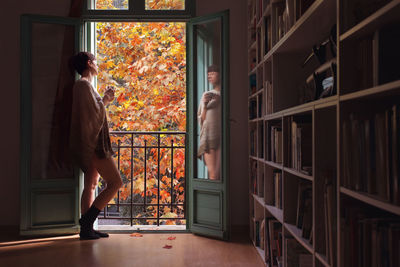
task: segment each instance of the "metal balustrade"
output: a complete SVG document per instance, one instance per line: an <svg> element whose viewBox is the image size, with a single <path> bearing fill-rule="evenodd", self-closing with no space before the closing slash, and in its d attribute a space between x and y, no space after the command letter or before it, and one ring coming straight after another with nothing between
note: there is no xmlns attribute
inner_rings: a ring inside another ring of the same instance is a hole
<svg viewBox="0 0 400 267"><path fill-rule="evenodd" d="M113 148L116 154L114 158L120 171L124 183L123 188L129 186L130 192L125 199L121 196L122 190L119 191L113 203L109 203L101 213L99 217L100 222L102 220L118 220L125 221L129 220L131 226L140 222L141 225L148 224L159 226L168 220L178 222L186 219L185 207L186 203L185 185L186 181L184 175L185 173L183 165L183 177L177 177L177 171L179 168L174 167L174 161L179 153L179 150L183 150L183 156L186 152L186 132L146 132L124 131L112 131L110 134ZM173 218L167 216L163 217L162 211L166 206L171 210L182 211L177 213L177 217ZM141 174L144 177L143 182L143 189L138 193L133 192L138 189L137 181ZM162 203L160 194L164 191L169 193L169 203ZM157 183L153 188L148 188L150 179L149 175L156 179ZM150 166L150 170L156 168L157 171L148 173L149 166L149 162L155 158L156 166ZM151 209L155 210L155 216L149 216L138 214L139 209L144 213L152 212ZM143 164L143 172L139 173L135 172L135 165ZM164 170L160 169L162 162L166 157L169 162L162 164L169 167ZM170 179L169 188L165 189L160 188L165 186L165 177ZM129 159L126 159L126 152L124 158L122 151L125 149L129 150ZM174 190L174 182L178 184L178 188L182 188L185 190ZM151 196L155 195L156 203L152 203L149 191ZM98 192L100 192L104 186L101 182L98 187ZM129 172L126 171L126 166L129 166ZM182 201L177 200L178 196ZM170 157L166 156L170 152ZM136 184L136 189L134 186L134 181ZM138 161L144 161L139 164Z"/></svg>

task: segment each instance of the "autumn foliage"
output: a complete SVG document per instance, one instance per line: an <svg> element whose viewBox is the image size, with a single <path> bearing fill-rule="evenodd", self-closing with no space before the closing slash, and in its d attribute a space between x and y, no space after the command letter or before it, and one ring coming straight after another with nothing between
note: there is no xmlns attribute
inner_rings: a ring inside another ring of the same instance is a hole
<svg viewBox="0 0 400 267"><path fill-rule="evenodd" d="M117 153L115 159L119 159L119 166L124 185L119 194L110 204L123 203L136 203L167 204L184 204L185 194L185 134L175 135L167 134L172 131L186 132L186 23L164 23L160 22L142 23L120 23L102 22L96 23L97 43L96 54L99 67L97 86L99 93L103 94L106 86L111 85L116 89L115 100L107 107L110 131L122 131L149 132L145 135L118 134L112 136L112 142ZM157 212L163 218L180 218L184 216L183 205L178 207L169 205L157 210L157 206L144 207L134 207L132 217L157 217ZM156 220L134 220L134 224L154 224ZM167 224L184 223L184 220L161 220ZM130 217L130 207L126 206L121 215ZM155 131L163 132L163 134L150 134ZM169 147L157 148L158 144ZM171 150L173 144L173 157Z"/></svg>

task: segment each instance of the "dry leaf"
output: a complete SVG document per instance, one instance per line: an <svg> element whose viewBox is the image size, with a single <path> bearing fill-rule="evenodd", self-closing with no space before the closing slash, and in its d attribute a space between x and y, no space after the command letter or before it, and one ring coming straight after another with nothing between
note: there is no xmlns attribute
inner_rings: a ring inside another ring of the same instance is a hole
<svg viewBox="0 0 400 267"><path fill-rule="evenodd" d="M132 237L143 237L143 234L137 233L133 233L129 235Z"/></svg>
<svg viewBox="0 0 400 267"><path fill-rule="evenodd" d="M169 237L168 236L168 240L175 240L177 238L175 237L171 237L173 236Z"/></svg>
<svg viewBox="0 0 400 267"><path fill-rule="evenodd" d="M173 247L170 245L166 245L162 248L167 249L171 249Z"/></svg>

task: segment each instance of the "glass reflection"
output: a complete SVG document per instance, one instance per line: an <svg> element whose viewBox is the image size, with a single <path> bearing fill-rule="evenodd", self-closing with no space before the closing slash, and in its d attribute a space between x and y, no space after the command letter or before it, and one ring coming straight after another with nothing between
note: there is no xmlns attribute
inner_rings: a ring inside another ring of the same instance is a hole
<svg viewBox="0 0 400 267"><path fill-rule="evenodd" d="M212 22L201 24L195 26L195 39L196 67L197 107L197 146L196 150L198 159L196 168L197 172L196 177L213 180L221 180L221 142L222 124L221 117L222 107L221 66L221 26L220 19Z"/></svg>
<svg viewBox="0 0 400 267"><path fill-rule="evenodd" d="M74 77L68 69L68 59L74 53L75 33L75 28L70 26L36 23L32 27L32 76L31 80L32 86L32 110L31 157L31 179L73 179L73 167L69 160L68 153L69 109L72 98L71 91L72 85L74 81Z"/></svg>

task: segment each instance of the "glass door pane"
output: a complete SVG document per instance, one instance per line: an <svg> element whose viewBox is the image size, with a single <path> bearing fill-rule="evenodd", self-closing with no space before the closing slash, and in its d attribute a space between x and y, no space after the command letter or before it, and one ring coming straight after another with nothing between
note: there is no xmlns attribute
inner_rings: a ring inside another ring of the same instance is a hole
<svg viewBox="0 0 400 267"><path fill-rule="evenodd" d="M93 1L89 1L89 9L96 10L128 10L129 8L129 1L127 0L91 0Z"/></svg>
<svg viewBox="0 0 400 267"><path fill-rule="evenodd" d="M196 62L194 63L196 95L195 110L197 110L197 120L196 131L197 141L194 149L197 156L197 163L195 167L195 178L204 179L217 180L221 180L221 168L222 108L223 91L221 65L221 20L215 20L193 25L194 47L194 58Z"/></svg>
<svg viewBox="0 0 400 267"><path fill-rule="evenodd" d="M70 71L68 65L69 58L74 54L75 44L75 25L69 25L42 23L33 23L32 28L31 65L32 118L31 153L31 179L35 180L40 179L60 179L64 178L73 179L73 167L68 160L68 151L69 109L68 107L71 103L71 87L74 81L74 76Z"/></svg>

